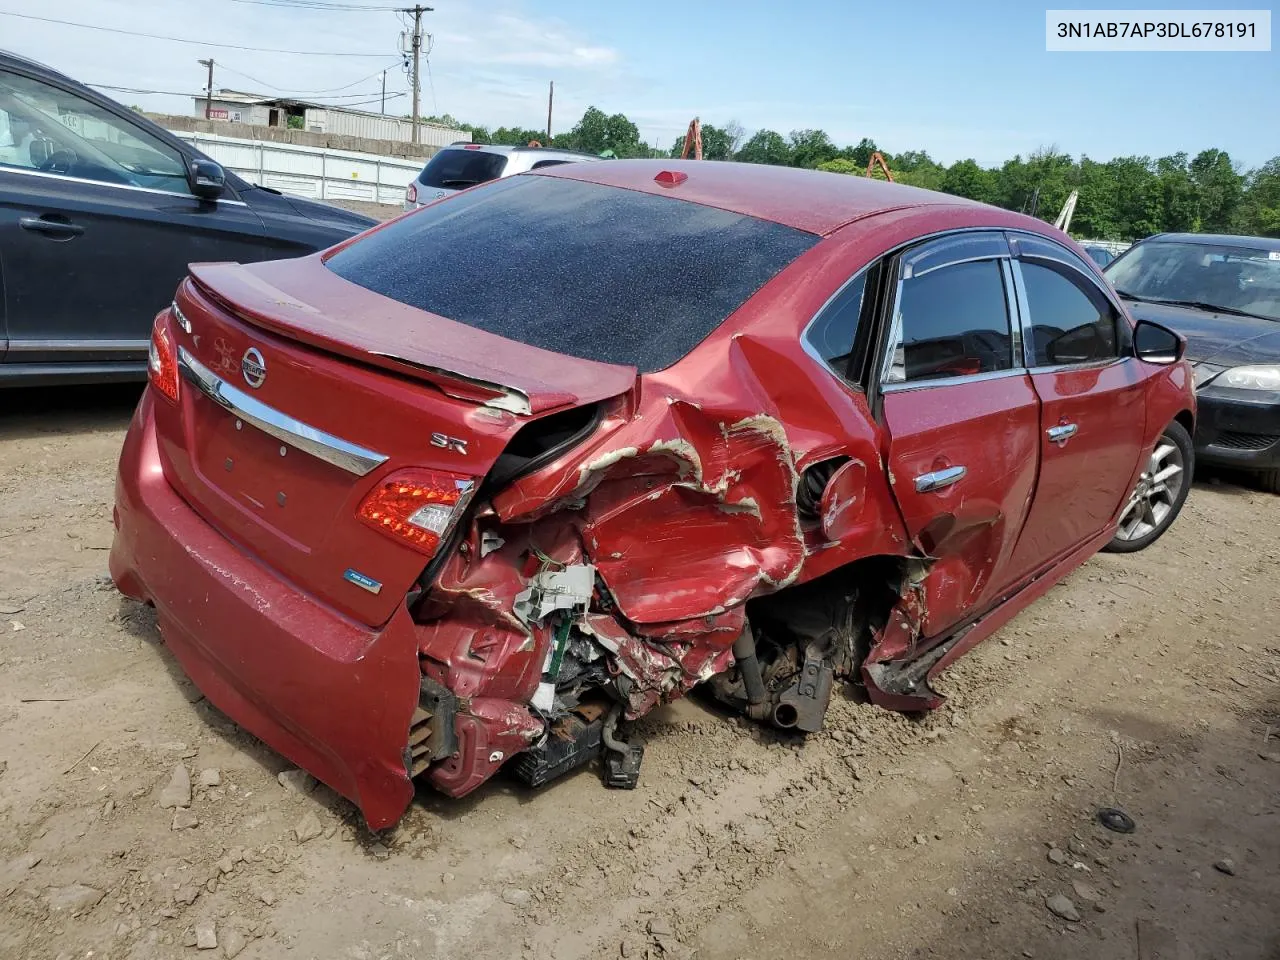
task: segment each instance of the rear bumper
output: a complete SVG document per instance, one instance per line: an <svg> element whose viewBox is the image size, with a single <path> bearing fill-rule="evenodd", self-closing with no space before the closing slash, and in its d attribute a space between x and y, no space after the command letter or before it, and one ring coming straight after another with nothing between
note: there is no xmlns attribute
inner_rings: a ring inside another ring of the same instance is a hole
<svg viewBox="0 0 1280 960"><path fill-rule="evenodd" d="M410 723L418 702L420 677L415 626L403 605L385 626L374 630L345 618L288 583L231 544L204 521L170 487L159 463L153 414L154 394L148 390L138 407L122 451L116 485L115 537L110 556L110 573L123 594L155 605L163 638L183 668L211 702L251 733L358 805L372 829L394 824L413 797L407 750Z"/></svg>
<svg viewBox="0 0 1280 960"><path fill-rule="evenodd" d="M1210 387L1200 390L1198 397L1198 412L1195 442L1197 457L1202 462L1246 469L1280 469L1280 393Z"/></svg>

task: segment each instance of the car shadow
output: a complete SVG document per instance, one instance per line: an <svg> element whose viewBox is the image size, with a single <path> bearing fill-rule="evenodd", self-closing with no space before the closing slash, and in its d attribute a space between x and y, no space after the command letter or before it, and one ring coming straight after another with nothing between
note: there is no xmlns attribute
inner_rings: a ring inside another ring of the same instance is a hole
<svg viewBox="0 0 1280 960"><path fill-rule="evenodd" d="M144 387L140 382L104 385L80 385L52 387L6 388L0 391L0 440L28 439L107 430L123 430L128 424Z"/></svg>

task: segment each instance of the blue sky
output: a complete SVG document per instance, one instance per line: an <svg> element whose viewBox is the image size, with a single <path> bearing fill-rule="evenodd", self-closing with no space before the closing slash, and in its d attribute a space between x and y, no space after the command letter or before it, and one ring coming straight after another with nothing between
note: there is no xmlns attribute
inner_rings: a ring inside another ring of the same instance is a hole
<svg viewBox="0 0 1280 960"><path fill-rule="evenodd" d="M647 141L668 145L695 115L716 125L735 120L748 130L821 127L842 145L869 136L887 150L924 149L944 163L971 156L987 166L1046 145L1099 159L1221 148L1249 167L1280 153L1280 53L1047 53L1044 48L1044 5L988 0L959 3L861 3L815 0L799 3L705 0L611 3L598 0L436 0L425 24L434 35L430 85L424 85L424 111L439 110L479 124L544 125L547 81L556 81L555 130L566 129L589 104L633 118ZM164 91L195 92L204 82L196 58L211 55L220 63L214 86L292 93L346 86L348 94L377 96L378 79L362 79L395 60L399 24L394 14L298 10L233 0L0 0L0 10L250 46L379 54L365 58L265 54L123 37L0 16L0 46L40 58L84 81ZM113 93L124 102L188 113L191 100L169 95ZM395 112L408 112L405 78L394 65L387 82ZM1201 2L1188 9L1247 7ZM387 0L347 0L376 7Z"/></svg>

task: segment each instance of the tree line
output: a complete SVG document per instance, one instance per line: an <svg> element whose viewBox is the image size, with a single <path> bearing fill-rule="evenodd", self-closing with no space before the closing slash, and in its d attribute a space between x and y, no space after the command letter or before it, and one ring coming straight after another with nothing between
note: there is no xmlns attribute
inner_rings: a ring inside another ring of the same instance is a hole
<svg viewBox="0 0 1280 960"><path fill-rule="evenodd" d="M704 158L807 168L863 176L874 151L883 155L898 182L944 192L1053 220L1073 188L1080 191L1071 233L1092 239L1131 240L1166 231L1211 232L1280 237L1280 155L1253 170L1245 169L1221 149L1205 149L1193 156L1182 152L1163 157L1127 156L1099 162L1082 155L1077 159L1052 147L1009 159L997 167L983 167L971 158L943 166L921 149L889 154L868 137L851 146L837 146L823 129L794 130L787 137L773 130L760 130L747 139L740 123L702 125ZM593 105L570 130L548 141L544 131L507 127L493 129L460 123L448 115L428 120L473 131L475 142L515 145L538 141L541 145L620 157L679 157L685 144L682 135L666 150L642 142L637 125L620 112L609 116Z"/></svg>

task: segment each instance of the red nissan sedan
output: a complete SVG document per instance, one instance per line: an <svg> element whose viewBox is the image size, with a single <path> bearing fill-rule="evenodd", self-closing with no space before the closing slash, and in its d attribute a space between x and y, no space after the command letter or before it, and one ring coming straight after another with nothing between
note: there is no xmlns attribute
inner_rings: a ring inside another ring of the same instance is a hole
<svg viewBox="0 0 1280 960"><path fill-rule="evenodd" d="M374 829L398 820L419 776L452 797L470 792L503 767L534 786L598 757L607 784L634 786L644 747L625 738L623 724L697 686L757 720L802 733L818 730L835 685L859 683L880 706L916 712L941 704L929 680L1100 549L1141 550L1171 525L1190 489L1195 394L1178 335L1130 316L1095 266L1067 237L1039 220L936 193L849 176L725 162L622 161L553 167L466 190L309 258L252 265L195 264L152 330L149 380L120 457L111 573L123 593L156 606L162 636L191 678L231 718L356 803Z"/></svg>

